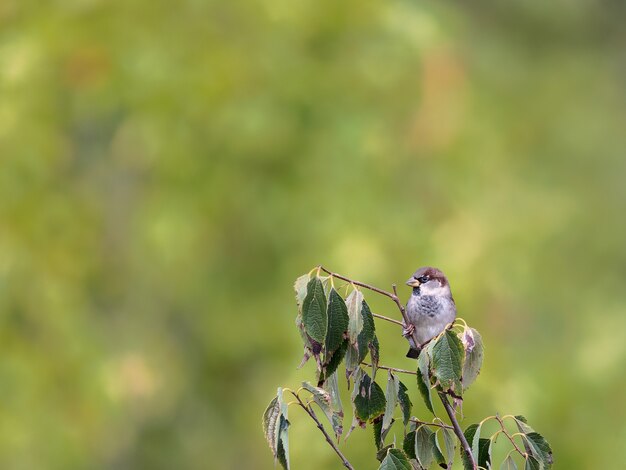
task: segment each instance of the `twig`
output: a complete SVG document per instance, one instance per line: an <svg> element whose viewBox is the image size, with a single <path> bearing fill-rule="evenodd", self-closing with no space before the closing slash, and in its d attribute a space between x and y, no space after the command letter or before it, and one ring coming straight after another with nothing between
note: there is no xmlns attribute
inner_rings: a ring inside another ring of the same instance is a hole
<svg viewBox="0 0 626 470"><path fill-rule="evenodd" d="M314 412L310 405L306 406L305 405L297 394L292 391L291 392L298 401L303 410L314 420L319 430L325 435L325 439L342 461L344 467L350 470L355 470L354 468L347 459L344 455L339 449L330 436L326 431Z"/></svg>
<svg viewBox="0 0 626 470"><path fill-rule="evenodd" d="M497 420L501 427L501 431L497 432L502 432L509 440L514 447L517 452L523 457L526 458L527 454L524 452L522 452L515 442L513 438L508 432L506 429L504 424L501 418L496 413L495 419Z"/></svg>
<svg viewBox="0 0 626 470"><path fill-rule="evenodd" d="M455 429L451 426L446 424L435 423L431 422L425 422L420 420L416 418L411 418L410 421L414 422L419 425L423 425L434 426L442 428L451 429Z"/></svg>
<svg viewBox="0 0 626 470"><path fill-rule="evenodd" d="M478 466L471 451L471 448L468 443L459 424L454 411L451 406L446 395L442 392L438 392L439 396L452 424L455 433L460 442L472 466L472 470L477 470ZM403 318L405 325L410 323L404 307L401 303L397 294L396 286L392 284L393 293L378 288L364 283L352 280L344 276L334 273L320 265L318 269L323 271L332 276L350 283L373 291L390 298L397 306ZM420 342L417 338L416 331L413 331L412 338L417 349L421 350Z"/></svg>
<svg viewBox="0 0 626 470"><path fill-rule="evenodd" d="M473 455L472 451L464 434L456 418L455 412L450 404L446 395L442 392L437 392L447 413L449 417L456 435L460 442L467 456L471 463L474 470L478 468Z"/></svg>
<svg viewBox="0 0 626 470"><path fill-rule="evenodd" d="M404 324L401 322L385 316L379 314L373 313L371 314L375 317L401 326L404 327Z"/></svg>
<svg viewBox="0 0 626 470"><path fill-rule="evenodd" d="M413 375L417 375L417 372L404 369L397 368L385 366L383 365L378 365L377 368L380 369L388 370L394 372L409 374ZM363 365L367 366L371 366L373 365L365 362L362 362Z"/></svg>

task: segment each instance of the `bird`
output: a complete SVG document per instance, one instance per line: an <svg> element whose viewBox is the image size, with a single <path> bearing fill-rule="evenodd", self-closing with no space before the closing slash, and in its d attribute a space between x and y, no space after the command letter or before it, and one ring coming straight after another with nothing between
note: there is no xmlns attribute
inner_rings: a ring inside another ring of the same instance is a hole
<svg viewBox="0 0 626 470"><path fill-rule="evenodd" d="M414 289L406 305L406 315L409 322L404 324L403 333L410 343L410 347L407 357L417 359L422 345L443 331L447 325L453 322L456 317L456 307L447 278L442 271L433 267L427 266L419 268L405 283ZM414 331L419 344L415 343L413 336Z"/></svg>

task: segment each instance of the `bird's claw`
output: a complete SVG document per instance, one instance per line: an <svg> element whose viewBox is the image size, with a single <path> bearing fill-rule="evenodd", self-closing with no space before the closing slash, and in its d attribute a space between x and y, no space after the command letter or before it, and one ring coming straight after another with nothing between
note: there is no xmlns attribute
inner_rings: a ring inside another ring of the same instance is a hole
<svg viewBox="0 0 626 470"><path fill-rule="evenodd" d="M415 326L412 324L403 324L403 326L402 335L405 337L413 336L412 335L415 330Z"/></svg>

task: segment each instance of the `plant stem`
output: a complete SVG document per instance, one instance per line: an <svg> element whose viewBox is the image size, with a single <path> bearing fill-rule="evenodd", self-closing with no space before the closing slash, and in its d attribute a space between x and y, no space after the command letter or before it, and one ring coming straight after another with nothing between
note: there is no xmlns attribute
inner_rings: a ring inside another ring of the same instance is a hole
<svg viewBox="0 0 626 470"><path fill-rule="evenodd" d="M334 273L320 265L318 269L332 276L350 283L367 289L376 292L389 298L395 303L403 318L405 325L410 323L404 307L401 303L397 294L396 285L392 285L393 293L378 288L364 283L352 280L344 276ZM447 396L442 392L438 392L439 396L452 424L454 431L462 446L472 466L472 470L477 470L478 466L471 451L471 448L468 443L459 424L454 411L448 400ZM414 330L412 338L419 351L422 348Z"/></svg>
<svg viewBox="0 0 626 470"><path fill-rule="evenodd" d="M382 365L378 365L377 368L380 369L388 370L394 372L409 374L413 375L417 375L417 372L404 369L396 368ZM364 362L362 362L363 365L368 366L372 366L371 364Z"/></svg>
<svg viewBox="0 0 626 470"><path fill-rule="evenodd" d="M379 314L373 313L372 314L373 316L380 319L399 325L404 327L403 323L397 320L392 319L388 317Z"/></svg>
<svg viewBox="0 0 626 470"><path fill-rule="evenodd" d="M470 447L459 424L455 414L454 410L450 404L446 395L442 392L437 392L447 413L451 422L456 435L460 442L468 458L471 463L474 470L479 469L476 463Z"/></svg>
<svg viewBox="0 0 626 470"><path fill-rule="evenodd" d="M339 457L346 468L350 470L355 470L354 468L347 459L344 455L339 449L333 440L324 428L314 412L310 405L306 406L302 401L298 395L293 392L292 393L298 401L303 410L311 417L316 424L318 428L323 434L325 438L328 443Z"/></svg>
<svg viewBox="0 0 626 470"><path fill-rule="evenodd" d="M497 414L495 418L499 423L501 427L501 431L509 440L514 447L517 452L523 457L526 458L526 453L521 451L520 449L515 442L512 436L508 433L502 420Z"/></svg>
<svg viewBox="0 0 626 470"><path fill-rule="evenodd" d="M414 422L419 425L424 425L433 426L450 429L454 429L453 427L449 425L436 423L430 422L425 422L415 418L411 418L410 421Z"/></svg>

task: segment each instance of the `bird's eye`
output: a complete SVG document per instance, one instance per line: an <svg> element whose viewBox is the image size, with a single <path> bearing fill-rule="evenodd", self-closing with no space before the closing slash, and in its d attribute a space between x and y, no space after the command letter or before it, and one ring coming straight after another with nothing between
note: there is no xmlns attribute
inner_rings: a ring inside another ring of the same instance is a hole
<svg viewBox="0 0 626 470"><path fill-rule="evenodd" d="M429 281L429 276L425 275L426 276L422 276L417 280L421 283L425 283Z"/></svg>

